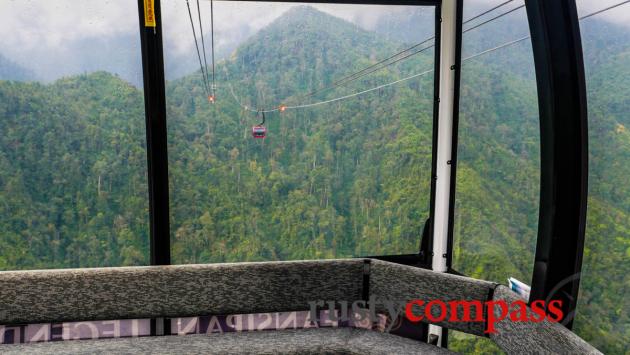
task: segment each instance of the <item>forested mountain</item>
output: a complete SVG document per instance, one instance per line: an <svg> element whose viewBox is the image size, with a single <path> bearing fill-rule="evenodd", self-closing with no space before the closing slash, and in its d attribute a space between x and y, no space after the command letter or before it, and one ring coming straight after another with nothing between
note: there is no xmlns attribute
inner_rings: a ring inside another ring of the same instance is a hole
<svg viewBox="0 0 630 355"><path fill-rule="evenodd" d="M593 344L610 353L628 353L630 349L630 315L626 310L630 309L630 300L627 296L630 292L630 187L628 181L630 174L630 135L627 130L630 125L630 84L627 79L630 75L630 35L617 27L591 21L582 25L583 32L589 106L589 200L585 257L579 307L577 331L592 339Z"/></svg>
<svg viewBox="0 0 630 355"><path fill-rule="evenodd" d="M363 99L325 107L268 114L269 138L264 141L253 141L249 131L261 118L237 106L236 99L254 107L270 107L298 102L293 96L324 85L360 66L370 64L370 57L392 52L393 48L373 34L360 30L355 26L309 8L296 8L246 42L229 61L221 64L217 69L222 87L217 105L209 106L201 90L201 75L196 75L173 82L168 88L170 146L173 222L175 259L184 262L293 259L418 252L420 232L428 215L430 178L431 126L431 76L417 82L414 88L403 88L394 92L381 92ZM365 80L363 87L396 74L390 71ZM206 238L216 239L225 249L201 248L214 243ZM326 92L309 100L318 100L333 94ZM428 59L419 57L415 63L423 66ZM410 104L419 100L424 100L421 105Z"/></svg>
<svg viewBox="0 0 630 355"><path fill-rule="evenodd" d="M394 34L376 34L310 8L298 6L249 39L226 60L217 64L217 105L208 105L199 71L167 84L172 250L174 263L307 259L418 252L420 234L429 213L433 88L432 74L351 99L305 109L267 114L268 139L251 139L251 126L260 123L260 117L241 106L272 108L285 104L312 103L361 90L433 68L431 49L341 89L303 96L409 45L394 41ZM98 72L65 78L48 85L0 80L0 270L148 264L148 206L143 92L114 75ZM514 46L511 57L504 54L467 62L463 70L454 267L469 276L504 282L511 275L529 283L537 224L539 153L536 88L531 69L531 48ZM618 28L596 24L584 33L589 87L591 173L587 245L577 331L598 348L609 353L627 353L630 334L628 308L630 241L630 136L628 132L630 48ZM453 345L459 350L488 349L486 345L465 339ZM500 43L474 43L467 50L484 49ZM518 68L509 60L517 57Z"/></svg>
<svg viewBox="0 0 630 355"><path fill-rule="evenodd" d="M144 130L143 94L127 83L107 73L96 73L56 81L52 86L34 83L0 82L0 212L0 269L44 268L130 264L143 264L148 262L147 215L146 159Z"/></svg>

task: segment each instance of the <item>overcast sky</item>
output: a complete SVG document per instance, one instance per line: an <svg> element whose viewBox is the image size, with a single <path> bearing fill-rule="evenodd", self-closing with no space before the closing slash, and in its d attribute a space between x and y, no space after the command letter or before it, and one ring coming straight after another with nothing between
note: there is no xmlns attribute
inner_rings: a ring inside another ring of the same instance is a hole
<svg viewBox="0 0 630 355"><path fill-rule="evenodd" d="M16 62L23 64L38 58L44 61L46 54L53 50L70 57L76 52L77 44L97 38L102 41L127 35L131 37L136 35L138 30L137 5L136 0L0 0L0 53ZM215 1L216 40L219 46L237 41L268 24L294 5L277 3L258 3L234 1ZM162 10L165 42L172 58L181 55L192 55L194 48L185 0L162 0ZM353 22L367 29L372 29L378 17L385 13L406 11L404 7L351 5L327 5L314 5L321 10ZM598 17L630 28L630 4L603 14ZM621 0L578 0L579 10L581 15L603 8ZM502 2L502 0L465 0L469 8L489 7ZM205 25L209 23L209 1L202 0L201 9ZM191 0L194 17L196 4L195 0ZM36 68L42 66L35 63L30 69ZM466 17L472 16L471 11L467 11Z"/></svg>
<svg viewBox="0 0 630 355"><path fill-rule="evenodd" d="M9 56L44 46L49 47L62 46L65 42L85 38L111 36L126 33L136 33L138 29L137 4L136 0L0 0L0 31L3 35L0 44L0 49ZM270 23L295 4L222 1L215 1L215 11L216 31L229 37L231 33L245 27L257 30ZM176 49L189 52L191 44L190 25L185 0L162 0L162 12L165 34L172 40L179 39ZM359 24L368 29L385 9L389 12L403 10L380 6L326 5L314 5L319 9ZM209 23L210 8L208 0L201 0L201 7L204 23ZM196 1L192 0L193 16L196 16ZM218 35L216 40L221 41L226 39Z"/></svg>

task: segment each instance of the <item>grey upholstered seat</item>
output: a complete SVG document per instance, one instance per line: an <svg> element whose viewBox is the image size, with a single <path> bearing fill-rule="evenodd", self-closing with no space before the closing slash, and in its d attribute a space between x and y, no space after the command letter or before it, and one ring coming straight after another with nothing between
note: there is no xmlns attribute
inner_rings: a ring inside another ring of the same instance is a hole
<svg viewBox="0 0 630 355"><path fill-rule="evenodd" d="M489 282L370 259L168 266L62 270L0 272L0 325L142 318L168 318L272 312L309 311L309 302L321 300L344 301L366 300L370 296L402 304L414 299L472 300L484 303L493 299L513 301L517 298L509 289ZM57 342L0 347L0 352L11 351L19 353L121 353L135 351L150 353L244 352L263 353L414 353L443 353L443 349L393 335L355 329L318 329L313 330L234 333L206 336L159 337ZM596 349L559 324L546 322L538 323L511 322L509 318L497 324L498 333L490 337L503 349L510 353L597 353ZM484 337L485 322L449 322L449 317L435 324ZM462 319L460 307L456 319Z"/></svg>
<svg viewBox="0 0 630 355"><path fill-rule="evenodd" d="M529 322L521 322L505 321L496 323L497 332L489 337L502 349L510 354L518 354L522 353L537 354L600 354L600 352L578 336L560 324L550 322L546 320L539 323ZM504 300L509 304L519 299L517 295L508 288L504 286L498 286L495 291L493 300ZM497 307L495 310L495 317L500 317L500 311Z"/></svg>
<svg viewBox="0 0 630 355"><path fill-rule="evenodd" d="M170 336L60 342L5 346L1 349L3 354L203 354L402 354L453 354L450 351L434 346L389 334L360 329L344 328L317 328L312 329L273 331L263 331L206 335Z"/></svg>
<svg viewBox="0 0 630 355"><path fill-rule="evenodd" d="M0 272L0 325L74 321L167 317L180 317L219 314L236 314L308 310L308 302L314 300L351 300L360 299L362 294L364 261L360 259L339 260L193 265L26 271Z"/></svg>

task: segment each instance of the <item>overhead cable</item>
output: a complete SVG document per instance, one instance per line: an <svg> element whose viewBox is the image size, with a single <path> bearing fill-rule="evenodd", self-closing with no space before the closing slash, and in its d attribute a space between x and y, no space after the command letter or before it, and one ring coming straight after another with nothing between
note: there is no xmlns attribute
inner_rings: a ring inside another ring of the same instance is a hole
<svg viewBox="0 0 630 355"><path fill-rule="evenodd" d="M200 53L197 38L193 20L189 2L189 0L186 0L190 21L194 39L196 49L201 71L202 77L203 75L203 80L206 93L206 95L209 95L209 89L208 85L207 76L205 73Z"/></svg>
<svg viewBox="0 0 630 355"><path fill-rule="evenodd" d="M208 74L208 66L206 56L205 42L203 32L202 22L201 15L199 0L196 0L199 22L200 34L202 46L204 65L205 63L205 74L207 83L209 81Z"/></svg>
<svg viewBox="0 0 630 355"><path fill-rule="evenodd" d="M421 53L431 48L435 47L435 44L426 47L397 59L391 63L389 61L403 54L413 50L435 39L434 35L414 45L396 53L359 71L346 76L334 82L330 85L313 91L304 95L296 97L301 99L313 96L321 92L330 90L342 86L385 68L417 54ZM481 13L463 22L463 24L469 23L510 3L515 0L508 0ZM467 32L482 26L517 10L525 6L524 5L497 16L490 20L468 29L463 32Z"/></svg>
<svg viewBox="0 0 630 355"><path fill-rule="evenodd" d="M283 106L284 109L297 109L313 107L344 100L355 97L391 86L416 78L432 73L435 69L431 69L420 73L411 75L395 81L377 86L373 88L347 95L331 99L311 103L287 106ZM466 62L484 55L522 42L531 38L529 35L502 44L500 45L466 57L462 59L462 62ZM630 0L627 0L583 16L578 19L581 20L594 16L613 9L625 4L630 3ZM484 25L524 7L524 4L494 17L490 20L484 22L463 31L465 33ZM258 110L242 105L232 90L233 97L239 104L245 108L254 112L275 112L280 110L278 108L267 110ZM477 16L470 19L469 21L478 17ZM506 4L511 1L503 3Z"/></svg>

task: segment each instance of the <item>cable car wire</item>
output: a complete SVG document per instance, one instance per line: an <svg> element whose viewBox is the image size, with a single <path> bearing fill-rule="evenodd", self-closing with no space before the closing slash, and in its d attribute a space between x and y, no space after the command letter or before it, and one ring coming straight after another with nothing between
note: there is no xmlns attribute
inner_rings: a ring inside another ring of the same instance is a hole
<svg viewBox="0 0 630 355"><path fill-rule="evenodd" d="M285 109L295 109L312 107L330 103L347 99L361 95L381 89L387 87L395 85L402 82L428 74L434 71L434 69L430 69L421 73L415 74L386 84L380 85L376 87L352 94L328 100L307 104L292 106L286 106Z"/></svg>
<svg viewBox="0 0 630 355"><path fill-rule="evenodd" d="M196 0L197 7L198 13L199 24L201 41L202 44L203 58L205 66L205 71L206 79L208 82L208 66L206 56L205 42L203 32L202 22L201 15L199 0Z"/></svg>
<svg viewBox="0 0 630 355"><path fill-rule="evenodd" d="M519 6L494 17L480 23L463 31L463 33L466 33L476 29L496 20L507 15L525 7L525 5L524 4Z"/></svg>
<svg viewBox="0 0 630 355"><path fill-rule="evenodd" d="M472 55L462 59L462 62L468 61L481 56L495 51L504 48L521 42L531 38L531 36L527 36L520 38L500 45L483 51Z"/></svg>
<svg viewBox="0 0 630 355"><path fill-rule="evenodd" d="M313 96L318 93L342 86L356 80L380 70L388 66L392 65L419 53L423 52L431 48L435 47L435 43L429 46L400 58L381 67L379 66L393 59L430 41L435 39L435 35L418 43L391 56L369 66L359 71L342 78L334 82L330 85L326 87L318 89L309 93L295 97L295 99L304 99ZM473 21L514 1L515 0L508 0L469 19L463 22L465 24ZM260 110L250 108L242 104L235 94L232 86L230 85L231 94L242 107L253 112L257 112ZM492 21L493 21L510 13L517 9L514 9L497 16ZM475 28L482 26L491 21L486 22L463 32L467 32ZM277 109L273 109L269 110L262 110L266 112L274 112L279 110ZM285 110L289 106L284 106Z"/></svg>
<svg viewBox="0 0 630 355"><path fill-rule="evenodd" d="M354 97L390 86L415 78L428 74L435 70L431 69L424 72L406 77L387 84L381 85L374 88L362 91L354 94L348 95L334 99L309 104L294 106L287 106L286 109L306 108L343 100ZM462 63L484 55L516 44L531 38L529 35L520 38L483 51L469 56L462 59ZM591 17L625 4L630 3L630 0L627 0L620 3L584 16L578 19L581 20ZM514 9L509 12L515 11Z"/></svg>
<svg viewBox="0 0 630 355"><path fill-rule="evenodd" d="M585 19L599 14L613 9L620 6L625 4L630 3L630 0L626 0L614 5L612 5L608 7L594 12L584 16L580 18L580 20L584 20Z"/></svg>
<svg viewBox="0 0 630 355"><path fill-rule="evenodd" d="M284 106L284 109L297 109L314 107L355 97L403 82L428 74L434 71L434 68L426 71L416 74L388 83L380 85L376 87L351 94L327 100L312 103L288 106ZM532 37L529 35L502 44L500 45L466 57L461 60L465 62L495 51L520 43ZM581 20L588 18L613 9L625 4L630 3L630 0L627 0L622 2L583 16L578 19ZM524 7L523 5L496 16L491 20L485 21L462 32L468 32ZM270 110L260 110L252 109L246 106L240 105L244 108L256 112L273 112L280 110L277 108ZM235 100L240 103L233 91L232 92Z"/></svg>
<svg viewBox="0 0 630 355"><path fill-rule="evenodd" d="M194 39L196 49L199 61L201 72L202 73L205 90L207 95L209 95L209 91L207 77L204 70L199 49L196 33L193 20L189 2L189 0L186 0L190 21Z"/></svg>
<svg viewBox="0 0 630 355"><path fill-rule="evenodd" d="M387 64L379 66L396 57L436 38L433 36L417 44L376 63L355 73L338 80L329 86L325 87L297 97L301 99L313 96L318 93L336 88L357 80L363 77L385 68L417 54L425 51L431 48L435 47L435 43L429 46L415 52L410 53ZM500 14L487 21L481 23L463 31L463 33L466 33L496 20L526 6L522 5L518 7ZM465 21L464 23L468 23L485 15L512 2L514 0L508 0ZM236 96L233 89L230 84L231 92L237 102L244 108L253 112L257 112L261 111L268 112L272 112L279 111L279 108L269 109L255 109L242 105ZM290 106L283 106L284 109L292 109L316 106L311 104L298 104ZM325 103L340 101L337 99L321 101ZM356 96L356 93L342 97L345 99ZM358 94L363 94L373 90L369 90ZM390 86L386 84L384 87Z"/></svg>
<svg viewBox="0 0 630 355"><path fill-rule="evenodd" d="M309 97L314 95L320 92L328 90L341 85L342 84L355 80L357 75L361 74L386 62L404 53L414 49L436 38L433 36L428 38L423 41L412 46L389 57L367 67L359 71L342 78L332 83L330 86L318 89L302 96L303 97ZM366 74L374 73L372 71ZM422 50L430 48L428 47ZM413 54L420 53L417 52ZM404 57L406 58L410 56Z"/></svg>
<svg viewBox="0 0 630 355"><path fill-rule="evenodd" d="M213 0L210 0L211 14L211 53L212 59L211 57L212 63L212 95L214 98L216 89L215 72L215 51L214 30L214 13Z"/></svg>
<svg viewBox="0 0 630 355"><path fill-rule="evenodd" d="M508 0L504 2L479 14L472 17L464 21L463 24L466 24L475 20L504 6L510 3L515 0Z"/></svg>
<svg viewBox="0 0 630 355"><path fill-rule="evenodd" d="M328 100L307 104L292 106L286 106L285 109L292 109L307 108L321 105L343 100L355 97L387 87L391 86L434 72L434 69L430 69L423 72L411 75L404 78L369 89L363 91L348 95ZM495 51L521 42L530 38L530 36L526 36L503 44L493 48L483 51L462 59L463 62L470 60Z"/></svg>
<svg viewBox="0 0 630 355"><path fill-rule="evenodd" d="M357 80L363 77L383 69L388 66L392 65L410 57L425 51L436 46L433 44L418 51L414 52L387 64L382 66L379 66L389 61L430 41L435 39L435 35L410 47L391 56L365 68L359 71L342 78L334 82L328 86L297 97L299 99L307 98L315 95L321 92L330 90L344 85ZM463 31L465 33L498 19L526 6L522 5L499 15L491 19ZM510 3L515 0L508 0L463 22L463 24L469 23L485 15Z"/></svg>

